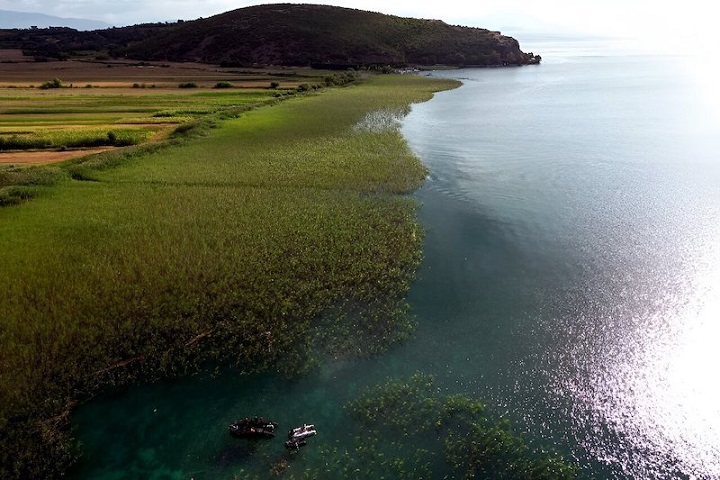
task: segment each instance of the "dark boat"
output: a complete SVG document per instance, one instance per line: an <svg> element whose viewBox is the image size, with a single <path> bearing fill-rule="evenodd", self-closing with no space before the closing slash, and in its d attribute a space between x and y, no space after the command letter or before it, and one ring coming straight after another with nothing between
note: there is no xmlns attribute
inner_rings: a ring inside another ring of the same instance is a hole
<svg viewBox="0 0 720 480"><path fill-rule="evenodd" d="M299 451L300 447L307 445L307 442L304 440L289 440L285 442L285 447L293 453L297 453Z"/></svg>
<svg viewBox="0 0 720 480"><path fill-rule="evenodd" d="M251 419L247 418L235 422L229 425L229 431L232 435L243 438L273 438L275 435L275 430L278 425L276 423L264 420L262 417L255 417Z"/></svg>

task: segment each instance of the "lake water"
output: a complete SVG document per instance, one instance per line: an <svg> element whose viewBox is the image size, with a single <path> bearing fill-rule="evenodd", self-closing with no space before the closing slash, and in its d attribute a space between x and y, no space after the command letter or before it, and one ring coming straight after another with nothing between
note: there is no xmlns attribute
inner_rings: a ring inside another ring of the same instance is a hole
<svg viewBox="0 0 720 480"><path fill-rule="evenodd" d="M421 219L427 230L424 265L409 297L419 323L415 339L374 360L329 365L300 381L288 382L271 376L185 380L132 389L84 406L74 418L87 456L74 474L74 478L230 478L241 473L233 465L250 457L226 434L225 426L241 412L262 412L286 426L301 417L319 426L314 445L342 441L341 425L347 421L342 405L365 386L418 371L433 373L441 389L483 399L497 417L504 417L536 443L554 447L578 459L586 478L720 478L720 457L720 223L720 94L715 92L716 74L691 58L628 54L615 45L545 39L527 48L543 55L543 65L519 68L467 70L433 73L463 79L464 86L415 107L403 123L403 133L432 172L418 195ZM310 449L295 461L310 466L317 460ZM279 454L269 445L261 455Z"/></svg>

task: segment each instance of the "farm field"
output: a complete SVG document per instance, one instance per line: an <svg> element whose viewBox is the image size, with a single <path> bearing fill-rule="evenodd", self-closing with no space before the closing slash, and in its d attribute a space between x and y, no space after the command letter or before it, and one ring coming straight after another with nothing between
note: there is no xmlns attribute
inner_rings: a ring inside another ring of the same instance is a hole
<svg viewBox="0 0 720 480"><path fill-rule="evenodd" d="M81 453L67 428L67 418L76 404L110 387L193 372L210 364L234 364L242 371L272 370L295 376L327 359L375 354L408 336L414 327L404 298L421 257L422 232L415 216L416 203L405 195L421 185L426 169L409 150L394 121L413 102L429 99L434 91L455 87L456 83L398 76L372 76L345 88L297 91L303 83L322 82L322 77L282 77L276 90L256 86L211 89L218 76L195 88L124 86L76 87L92 80L47 71L30 81L61 76L74 87L43 89L18 86L1 88L0 133L0 137L20 136L19 131L93 129L121 132L120 127L148 132L136 145L39 166L0 165L0 282L7 287L0 311L0 428L7 433L0 441L0 473L7 478L44 478L60 476ZM171 132L158 127L153 118L176 120ZM173 76L172 82L195 80ZM277 97L277 90L294 93Z"/></svg>
<svg viewBox="0 0 720 480"><path fill-rule="evenodd" d="M35 62L30 57L23 57L21 51L0 49L0 88L16 88L38 86L49 79L60 78L76 87L130 87L134 84L160 87L176 87L179 83L195 82L202 87L210 88L220 81L227 81L241 86L262 88L267 86L271 81L278 80L282 87L293 87L302 81L323 76L324 72L318 70L277 68L250 69L230 68L221 68L220 66L187 62L143 62L115 59L109 60L79 59L63 61Z"/></svg>
<svg viewBox="0 0 720 480"><path fill-rule="evenodd" d="M140 144L164 139L179 125L222 110L242 108L295 92L299 85L324 85L325 72L306 70L269 70L243 71L198 64L154 64L145 62L76 60L57 62L38 62L18 61L18 56L6 50L0 52L0 58L16 59L0 62L0 165L42 164L66 160L97 152L98 147L109 148Z"/></svg>

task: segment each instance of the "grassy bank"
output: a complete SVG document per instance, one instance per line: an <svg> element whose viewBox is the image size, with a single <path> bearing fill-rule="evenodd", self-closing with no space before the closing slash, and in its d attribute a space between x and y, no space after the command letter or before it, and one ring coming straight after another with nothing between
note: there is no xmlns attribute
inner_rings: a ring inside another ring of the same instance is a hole
<svg viewBox="0 0 720 480"><path fill-rule="evenodd" d="M389 118L415 101L427 100L433 91L454 85L413 77L382 76L358 86L294 98L273 106L261 107L216 125L207 135L180 146L73 162L45 171L52 180L38 186L33 201L0 210L0 282L7 287L0 314L0 404L0 472L6 478L43 478L66 470L77 453L64 426L72 403L111 385L192 371L209 361L232 361L246 370L272 368L296 375L324 358L375 353L407 335L412 327L403 299L419 261L421 236L412 199L397 195L414 190L423 180L426 170L412 154L396 128L379 128L366 115L382 110Z"/></svg>

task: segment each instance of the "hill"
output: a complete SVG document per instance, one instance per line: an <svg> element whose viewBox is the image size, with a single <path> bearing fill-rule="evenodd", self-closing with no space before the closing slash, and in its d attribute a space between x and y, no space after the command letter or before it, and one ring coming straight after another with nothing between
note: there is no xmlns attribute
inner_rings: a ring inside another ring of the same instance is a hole
<svg viewBox="0 0 720 480"><path fill-rule="evenodd" d="M303 4L276 4L243 8L208 18L180 24L146 40L129 46L126 51L129 56L147 59L187 60L244 65L260 64L293 65L319 64L344 66L388 64L393 65L432 65L437 64L460 65L489 65L530 63L530 57L521 52L517 40L485 29L451 26L441 21L406 18L340 7Z"/></svg>
<svg viewBox="0 0 720 480"><path fill-rule="evenodd" d="M406 18L341 7L304 4L272 4L242 8L207 18L168 24L150 24L83 32L66 29L0 32L0 48L22 48L32 55L55 56L59 52L68 56L76 51L105 50L111 55L142 60L194 61L232 66L252 66L275 65L341 68L380 65L406 66L413 65L483 66L490 65L521 65L540 62L539 56L522 52L516 39L485 29L449 25L441 21Z"/></svg>

